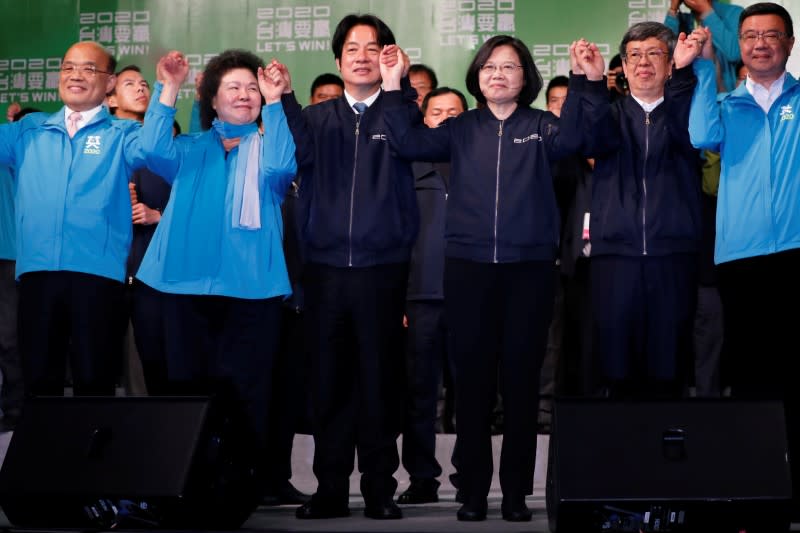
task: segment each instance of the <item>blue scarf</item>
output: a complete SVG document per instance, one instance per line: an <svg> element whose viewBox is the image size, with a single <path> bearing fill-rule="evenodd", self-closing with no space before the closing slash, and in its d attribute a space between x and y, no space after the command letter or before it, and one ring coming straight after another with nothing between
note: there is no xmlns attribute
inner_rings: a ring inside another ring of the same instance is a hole
<svg viewBox="0 0 800 533"><path fill-rule="evenodd" d="M251 230L261 229L260 218L259 166L262 143L256 122L243 125L237 125L226 123L215 118L212 123L214 130L224 139L240 138L234 176L233 202L232 209L232 227Z"/></svg>

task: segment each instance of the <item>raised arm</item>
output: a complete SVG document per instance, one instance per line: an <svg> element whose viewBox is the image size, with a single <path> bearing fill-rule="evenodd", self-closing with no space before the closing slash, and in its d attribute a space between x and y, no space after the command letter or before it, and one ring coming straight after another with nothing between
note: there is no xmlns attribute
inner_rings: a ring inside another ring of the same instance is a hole
<svg viewBox="0 0 800 533"><path fill-rule="evenodd" d="M713 54L710 29L705 28L707 38L703 46L701 54L692 64L697 81L690 109L689 120L689 134L692 145L697 148L718 151L723 135L723 130L717 98L716 71L714 63L712 60Z"/></svg>
<svg viewBox="0 0 800 533"><path fill-rule="evenodd" d="M148 168L155 173L163 177L167 182L172 183L178 170L180 158L173 139L172 128L176 111L174 107L180 88L188 74L189 66L183 54L177 51L171 51L159 60L156 71L158 80L154 85L153 94L145 118L141 134L141 143L146 159Z"/></svg>
<svg viewBox="0 0 800 533"><path fill-rule="evenodd" d="M273 59L265 68L258 68L258 81L260 90L266 103L262 110L262 122L264 129L261 160L261 170L271 188L275 199L280 203L285 195L287 189L297 170L297 165L295 157L295 144L284 113L281 97L289 82L283 72L289 72L284 65Z"/></svg>

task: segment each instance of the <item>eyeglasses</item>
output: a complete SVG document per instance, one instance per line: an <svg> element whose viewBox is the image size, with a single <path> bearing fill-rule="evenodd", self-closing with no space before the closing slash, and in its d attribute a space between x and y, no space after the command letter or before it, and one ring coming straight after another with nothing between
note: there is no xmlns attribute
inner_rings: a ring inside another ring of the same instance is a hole
<svg viewBox="0 0 800 533"><path fill-rule="evenodd" d="M626 62L630 65L637 65L646 55L649 62L654 63L660 61L668 55L667 53L662 50L650 50L643 53L639 51L634 51L625 55Z"/></svg>
<svg viewBox="0 0 800 533"><path fill-rule="evenodd" d="M767 44L777 44L782 38L788 37L786 33L774 30L759 32L753 30L744 32L739 35L740 40L749 45L755 44L760 37Z"/></svg>
<svg viewBox="0 0 800 533"><path fill-rule="evenodd" d="M505 75L509 76L513 74L516 70L522 68L522 66L511 63L504 63L500 65L496 65L492 63L487 63L480 66L480 70L482 73L493 74L499 69Z"/></svg>
<svg viewBox="0 0 800 533"><path fill-rule="evenodd" d="M69 76L78 71L84 76L88 78L93 77L98 73L105 74L112 74L109 72L99 70L96 65L88 64L82 65L78 65L71 63L62 63L60 70L62 75Z"/></svg>

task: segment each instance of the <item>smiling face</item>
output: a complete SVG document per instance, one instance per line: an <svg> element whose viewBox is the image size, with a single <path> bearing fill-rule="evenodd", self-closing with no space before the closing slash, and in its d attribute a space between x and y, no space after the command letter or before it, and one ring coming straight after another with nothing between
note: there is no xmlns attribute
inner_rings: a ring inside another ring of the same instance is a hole
<svg viewBox="0 0 800 533"><path fill-rule="evenodd" d="M356 25L347 33L340 58L335 61L345 85L345 90L352 95L369 95L380 87L381 79L379 59L381 48L375 28L368 25Z"/></svg>
<svg viewBox="0 0 800 533"><path fill-rule="evenodd" d="M81 42L70 47L63 59L61 67L71 65L78 67L67 73L61 72L59 80L59 95L62 101L71 109L75 111L85 111L98 106L104 101L107 94L114 88L115 76L106 72L109 68L109 59L105 50L95 43L89 42ZM93 74L86 74L80 67L93 66L98 70Z"/></svg>
<svg viewBox="0 0 800 533"><path fill-rule="evenodd" d="M626 56L623 62L623 67L628 83L631 94L647 102L652 102L663 96L665 83L671 72L671 63L667 44L655 37L651 37L641 41L629 41L626 46Z"/></svg>
<svg viewBox="0 0 800 533"><path fill-rule="evenodd" d="M149 103L150 93L149 85L139 72L132 70L128 70L122 72L118 75L113 95L109 96L109 107L116 108L115 115L119 118L128 118L141 120L146 112Z"/></svg>
<svg viewBox="0 0 800 533"><path fill-rule="evenodd" d="M739 39L742 60L751 78L760 83L773 81L782 75L794 44L794 37L787 37L781 36L776 42L768 42L768 39L761 37L752 42L746 39ZM751 32L763 34L763 32L779 32L782 36L786 32L785 22L778 15L768 14L750 16L743 21L739 35Z"/></svg>
<svg viewBox="0 0 800 533"><path fill-rule="evenodd" d="M522 68L505 69L504 66L512 65L519 67L520 59L515 49L509 45L501 45L494 49L485 62L479 73L479 88L489 104L506 104L516 102L525 83L524 74ZM497 68L492 69L487 67L492 65Z"/></svg>
<svg viewBox="0 0 800 533"><path fill-rule="evenodd" d="M237 68L228 71L222 77L216 94L212 100L212 107L221 121L237 125L247 124L256 121L261 109L261 93L255 75L247 68Z"/></svg>

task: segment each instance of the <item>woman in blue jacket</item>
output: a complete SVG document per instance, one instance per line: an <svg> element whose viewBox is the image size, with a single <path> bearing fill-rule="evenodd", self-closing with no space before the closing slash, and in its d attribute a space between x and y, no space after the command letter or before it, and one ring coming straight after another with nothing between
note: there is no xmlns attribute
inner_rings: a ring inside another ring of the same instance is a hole
<svg viewBox="0 0 800 533"><path fill-rule="evenodd" d="M296 169L295 148L279 99L284 88L274 60L267 68L257 56L242 50L228 50L213 58L206 68L200 90L202 118L206 132L172 138L175 99L189 69L184 55L173 51L159 60L154 96L146 115L141 140L150 169L172 184L172 194L136 276L146 286L162 293L165 308L168 379L172 392L205 394L232 391L237 401L242 403L259 446L264 446L272 363L277 346L282 299L291 292L282 249L282 223L280 205Z"/></svg>
<svg viewBox="0 0 800 533"><path fill-rule="evenodd" d="M539 398L538 384L552 312L556 277L555 262L559 236L559 218L550 170L552 161L576 151L581 135L563 131L569 123L575 132L578 122L569 105L564 106L561 123L552 113L529 108L542 86L542 79L524 42L506 35L490 38L478 51L467 71L466 86L480 106L433 128L412 128L407 114L403 113L400 79L404 57L395 47L387 47L382 58L383 81L386 88L388 140L401 156L414 161L451 161L450 193L447 202L444 288L445 310L456 373L456 409L461 481L459 489L463 505L457 513L458 520L484 520L487 512L487 498L493 473L490 424L498 380L504 402L504 434L499 475L503 495L502 516L507 521L526 521L532 519L524 497L532 493Z"/></svg>

